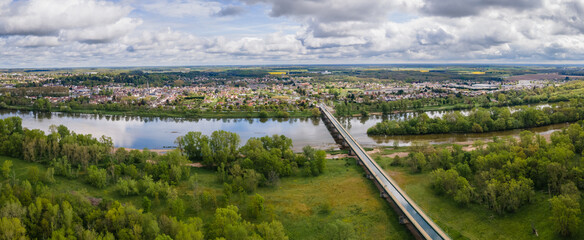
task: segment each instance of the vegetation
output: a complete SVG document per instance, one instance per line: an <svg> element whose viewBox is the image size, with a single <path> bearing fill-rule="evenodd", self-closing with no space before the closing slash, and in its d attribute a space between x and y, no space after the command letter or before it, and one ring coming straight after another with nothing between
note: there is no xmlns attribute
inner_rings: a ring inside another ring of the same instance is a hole
<svg viewBox="0 0 584 240"><path fill-rule="evenodd" d="M317 176L324 172L326 163L326 153L321 150L316 150L309 146L304 147L303 154L297 155L292 152L292 140L282 135L267 136L259 138L250 138L245 145L238 149L240 140L237 134L221 131L214 131L210 137L197 132L190 132L176 140L179 149L184 152L190 161L200 162L205 166L218 169L219 178L221 182L227 182L233 185L234 189L229 190L236 192L241 191L252 192L260 185L277 185L280 178L294 175Z"/></svg>
<svg viewBox="0 0 584 240"><path fill-rule="evenodd" d="M453 112L444 114L442 118L429 118L426 114L403 121L383 121L368 129L367 133L373 135L407 135L441 133L468 133L473 132L477 133L543 126L552 124L568 122L574 122L580 120L584 117L584 100L578 100L574 99L569 102L559 103L551 107L546 107L539 109L532 107L523 107L512 113L509 108L476 109L472 111L466 116L459 112Z"/></svg>
<svg viewBox="0 0 584 240"><path fill-rule="evenodd" d="M392 101L382 101L372 100L375 96L367 95L360 93L352 93L346 95L345 101L335 102L335 115L340 116L352 116L360 114L364 111L380 113L384 115L396 112L415 111L450 110L458 110L478 108L487 108L517 106L530 104L551 103L565 102L571 99L584 99L584 91L580 90L584 87L584 81L573 81L560 86L530 89L502 91L494 93L483 94L476 96L465 96L459 93L455 94L450 94L446 97L423 98L413 99L399 99ZM357 99L362 99L362 102L356 102ZM435 91L430 89L427 91Z"/></svg>
<svg viewBox="0 0 584 240"><path fill-rule="evenodd" d="M448 198L463 208L476 204L488 209L499 215L517 212L539 199L537 192L544 192L550 196L546 213L556 232L563 236L569 236L576 233L581 219L581 195L584 188L584 171L582 167L583 159L581 154L584 149L584 129L581 122L551 135L551 142L546 141L543 137L527 131L521 132L519 140L512 138L501 139L495 138L484 146L483 142L475 145L476 149L469 152L463 151L461 146L455 145L451 148L436 148L429 145L421 144L411 147L409 157L394 160L393 165L408 167L411 172L429 174L429 185L435 194Z"/></svg>
<svg viewBox="0 0 584 240"><path fill-rule="evenodd" d="M410 238L409 234L395 220L389 225L389 219L397 219L382 200L375 197L375 187L363 178L354 162L336 161L330 164L325 161L324 152L308 147L300 154L291 152L291 140L283 136L264 137L250 140L244 146L237 148L239 136L226 132L217 132L208 137L208 147L217 150L206 163L207 169L194 169L186 165L194 155L173 151L160 156L147 151L118 149L114 151L108 138L97 139L69 131L65 126L53 126L48 136L38 130L22 129L19 117L3 119L0 123L2 154L12 154L22 159L0 157L3 175L0 181L0 229L11 229L0 233L8 239L166 239L204 239L245 237L257 239L287 239L289 235L320 238L330 234L342 238L369 238L385 236L388 230L397 239ZM338 184L349 185L355 194L337 192ZM321 230L308 225L318 226L329 218L332 222ZM306 208L310 210L296 213L290 209ZM16 139L23 139L18 145L7 144ZM298 197L298 192L307 192L306 196ZM182 137L176 141L184 141L189 137ZM302 201L289 201L298 198ZM233 148L235 156L230 155Z"/></svg>

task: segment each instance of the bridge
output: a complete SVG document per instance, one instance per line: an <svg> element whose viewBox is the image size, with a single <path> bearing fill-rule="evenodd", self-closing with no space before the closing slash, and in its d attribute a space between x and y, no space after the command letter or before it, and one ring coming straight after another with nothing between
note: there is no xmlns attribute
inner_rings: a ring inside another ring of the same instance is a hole
<svg viewBox="0 0 584 240"><path fill-rule="evenodd" d="M380 196L388 201L393 209L398 213L400 223L405 225L412 233L416 239L446 240L451 238L441 230L407 195L383 170L364 150L353 138L331 113L327 106L323 104L319 104L320 111L325 124L333 136L336 142L344 148L349 150L349 155L356 156L358 164L362 166L366 173L368 178L372 180L380 191Z"/></svg>

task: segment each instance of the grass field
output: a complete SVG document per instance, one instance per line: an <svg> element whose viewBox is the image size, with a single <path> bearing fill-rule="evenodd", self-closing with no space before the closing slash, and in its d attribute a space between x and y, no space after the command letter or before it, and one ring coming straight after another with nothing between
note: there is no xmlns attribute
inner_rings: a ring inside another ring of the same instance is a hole
<svg viewBox="0 0 584 240"><path fill-rule="evenodd" d="M290 239L330 239L327 229L328 224L338 221L354 226L354 236L358 239L412 239L411 235L406 228L398 223L398 217L384 200L379 197L378 191L373 184L363 176L363 170L355 164L353 159L328 160L326 172L319 177L290 177L281 179L279 186L259 188L256 192L264 197L267 211L271 212L272 218L282 222ZM122 197L117 194L113 185L100 190L87 184L82 178L72 180L60 177L55 177L57 183L49 185L49 191L60 192L79 192L93 197L114 199L126 204L130 203L138 207L141 207L142 196ZM191 175L197 174L200 189L214 192L221 199L223 185L217 182L215 172L208 170L193 167ZM0 163L7 159L13 160L13 168L17 179L26 179L29 167L37 166L43 175L47 168L42 165L5 157L0 157ZM189 196L192 192L185 181L176 187L180 197L184 199L187 207L185 217L194 216L195 212L189 207ZM152 212L157 215L169 212L167 200L152 200ZM204 209L196 215L209 222L213 214L213 209ZM246 198L252 198L251 194Z"/></svg>

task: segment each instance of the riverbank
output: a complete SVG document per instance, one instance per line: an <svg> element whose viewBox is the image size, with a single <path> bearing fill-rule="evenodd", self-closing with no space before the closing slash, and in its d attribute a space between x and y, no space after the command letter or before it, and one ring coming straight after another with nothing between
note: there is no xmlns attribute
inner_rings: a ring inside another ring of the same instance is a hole
<svg viewBox="0 0 584 240"><path fill-rule="evenodd" d="M92 109L71 109L63 110L55 108L45 112L66 113L95 114L119 116L153 117L185 118L310 118L315 116L310 110L285 112L281 111L268 111L254 112L232 111L209 111L203 112L191 111L181 112L164 110L162 111L155 109L121 111L119 111ZM39 111L31 106L4 106L1 110L35 111Z"/></svg>

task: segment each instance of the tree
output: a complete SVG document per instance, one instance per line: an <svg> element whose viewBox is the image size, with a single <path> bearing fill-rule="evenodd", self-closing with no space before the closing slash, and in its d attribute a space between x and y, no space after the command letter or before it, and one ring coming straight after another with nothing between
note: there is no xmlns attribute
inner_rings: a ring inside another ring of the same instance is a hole
<svg viewBox="0 0 584 240"><path fill-rule="evenodd" d="M54 168L51 167L50 169L49 167L45 173L45 175L43 181L50 184L55 183L54 174L55 171Z"/></svg>
<svg viewBox="0 0 584 240"><path fill-rule="evenodd" d="M23 240L27 239L26 234L26 230L19 219L17 218L10 218L2 217L0 220L0 240Z"/></svg>
<svg viewBox="0 0 584 240"><path fill-rule="evenodd" d="M580 222L579 214L581 213L579 204L576 198L566 195L558 195L560 196L555 196L549 200L551 207L551 214L550 219L553 223L558 233L563 236L569 236L578 229Z"/></svg>
<svg viewBox="0 0 584 240"><path fill-rule="evenodd" d="M252 218L256 219L263 213L264 209L264 199L261 195L257 194L253 197L253 198L251 202L249 204L248 209L249 213Z"/></svg>
<svg viewBox="0 0 584 240"><path fill-rule="evenodd" d="M319 109L317 108L313 108L312 107L311 112L312 117L319 117L320 115L321 114Z"/></svg>
<svg viewBox="0 0 584 240"><path fill-rule="evenodd" d="M146 196L144 196L142 202L142 207L145 213L150 212L151 206L152 204L150 199Z"/></svg>
<svg viewBox="0 0 584 240"><path fill-rule="evenodd" d="M214 164L217 165L223 163L227 164L233 162L238 157L237 151L240 141L240 137L235 133L220 130L214 131L211 135L210 144L209 144L213 157Z"/></svg>
<svg viewBox="0 0 584 240"><path fill-rule="evenodd" d="M203 148L208 147L209 141L208 137L204 135L200 132L189 132L184 136L178 137L175 142L180 150L187 155L190 161L199 161L203 160Z"/></svg>
<svg viewBox="0 0 584 240"><path fill-rule="evenodd" d="M288 236L285 235L285 231L283 225L278 221L273 221L269 223L265 222L260 223L262 224L257 225L257 230L260 236L265 240L288 240Z"/></svg>
<svg viewBox="0 0 584 240"><path fill-rule="evenodd" d="M201 219L199 218L190 218L184 222L181 222L179 228L178 232L175 238L177 240L200 240L204 239L203 232L202 234L203 223Z"/></svg>
<svg viewBox="0 0 584 240"><path fill-rule="evenodd" d="M40 171L38 167L34 166L30 167L29 166L27 173L27 180L29 180L32 184L36 184L38 182L40 174Z"/></svg>
<svg viewBox="0 0 584 240"><path fill-rule="evenodd" d="M337 220L326 225L326 230L325 228L327 239L341 240L345 240L356 239L355 232L353 227L352 224L337 219Z"/></svg>
<svg viewBox="0 0 584 240"><path fill-rule="evenodd" d="M127 196L136 195L139 193L138 185L136 181L132 179L120 179L117 184L116 187L117 191L123 196Z"/></svg>
<svg viewBox="0 0 584 240"><path fill-rule="evenodd" d="M107 173L105 169L99 169L94 165L93 165L89 167L88 172L88 182L92 185L98 188L103 188L106 186L107 182Z"/></svg>
<svg viewBox="0 0 584 240"><path fill-rule="evenodd" d="M226 231L229 226L236 226L241 225L242 218L238 212L238 207L230 205L225 208L218 208L216 209L213 221L210 223L208 232L209 236L206 236L210 239L213 239L222 237L226 237Z"/></svg>
<svg viewBox="0 0 584 240"><path fill-rule="evenodd" d="M11 160L5 160L2 164L1 168L0 169L3 177L5 178L9 178L11 171L12 166L13 164Z"/></svg>
<svg viewBox="0 0 584 240"><path fill-rule="evenodd" d="M421 172L424 168L427 162L424 154L420 152L416 152L410 157L409 158L409 165L411 169L412 172Z"/></svg>
<svg viewBox="0 0 584 240"><path fill-rule="evenodd" d="M184 215L185 209L184 203L183 200L177 197L177 198L171 201L171 211L173 215L174 216L180 219Z"/></svg>

